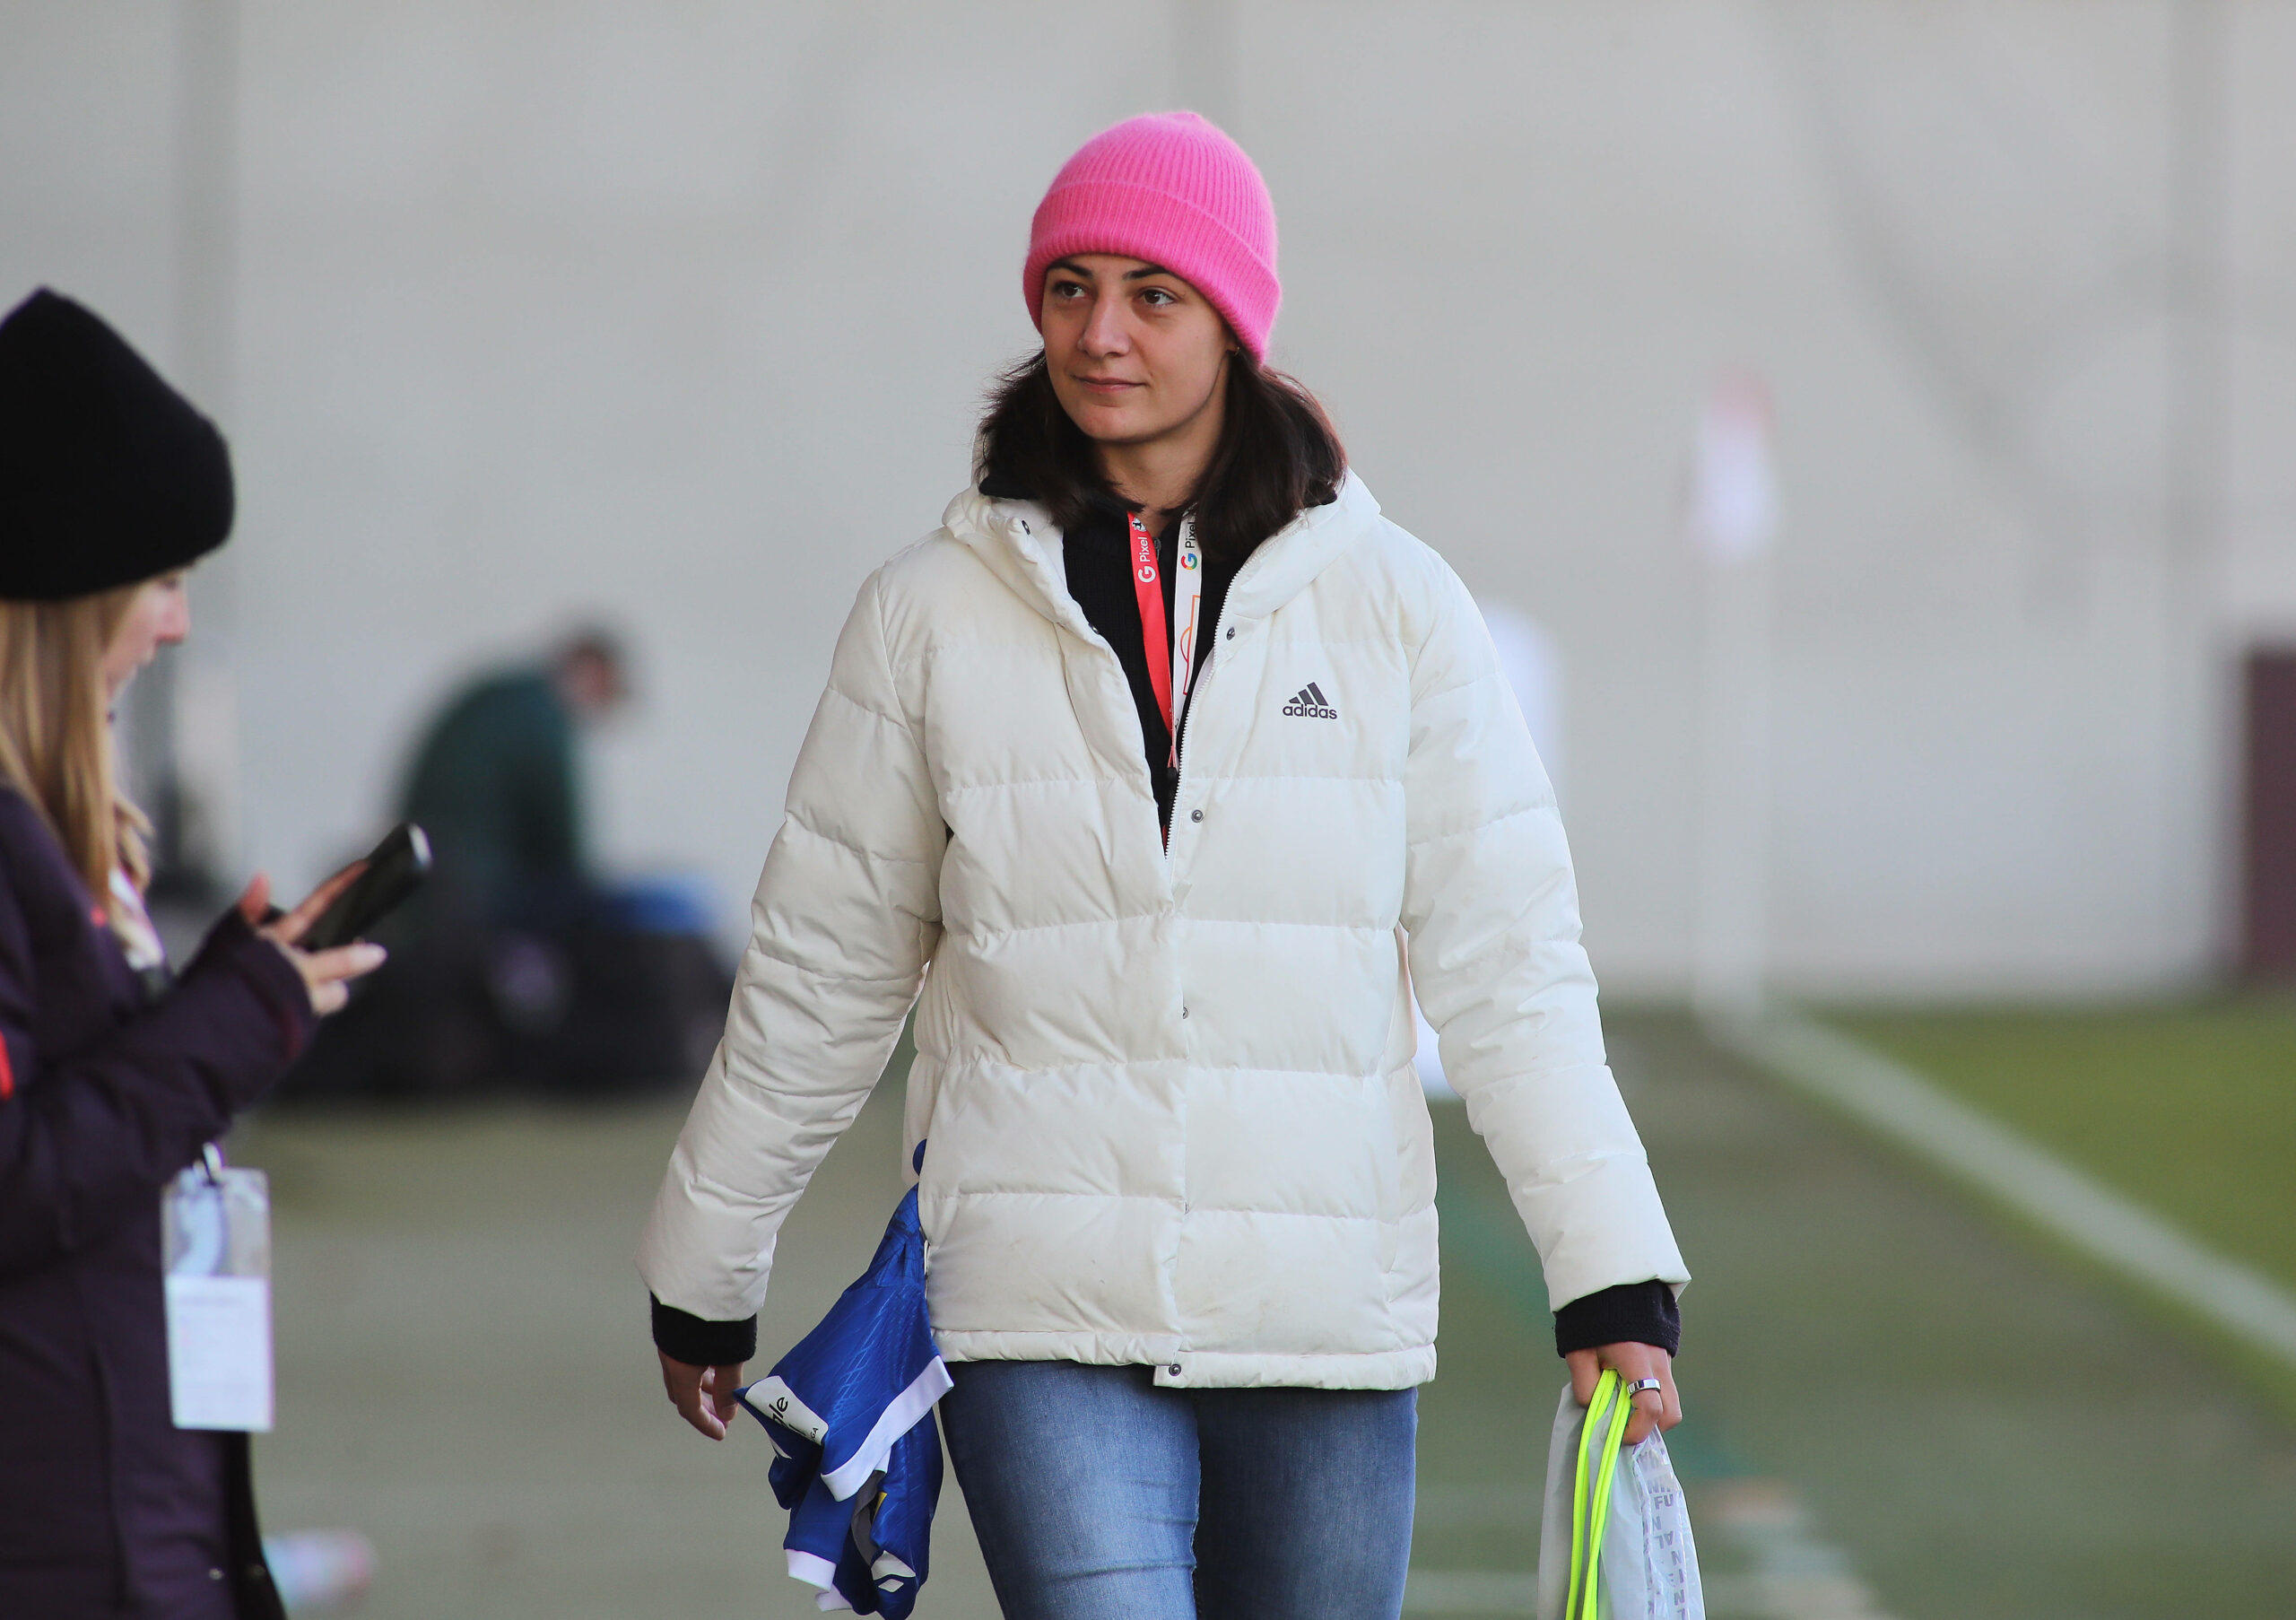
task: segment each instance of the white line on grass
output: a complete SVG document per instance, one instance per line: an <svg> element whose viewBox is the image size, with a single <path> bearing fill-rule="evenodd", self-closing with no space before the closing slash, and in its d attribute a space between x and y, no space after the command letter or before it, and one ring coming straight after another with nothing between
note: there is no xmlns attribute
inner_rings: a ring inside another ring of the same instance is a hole
<svg viewBox="0 0 2296 1620"><path fill-rule="evenodd" d="M2203 1318L2255 1349L2296 1368L2296 1296L2259 1273L2203 1245L2173 1224L2104 1186L2000 1123L1943 1092L1919 1075L1848 1038L1791 1015L1774 1015L1755 1025L1712 1030L1717 1041L1770 1071L1794 1087L1842 1110L2005 1204L2074 1249Z"/></svg>

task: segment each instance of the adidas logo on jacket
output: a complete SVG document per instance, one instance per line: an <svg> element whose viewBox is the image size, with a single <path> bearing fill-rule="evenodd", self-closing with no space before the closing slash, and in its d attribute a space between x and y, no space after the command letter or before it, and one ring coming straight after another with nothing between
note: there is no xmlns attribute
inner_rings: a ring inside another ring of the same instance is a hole
<svg viewBox="0 0 2296 1620"><path fill-rule="evenodd" d="M907 1135L932 1138L919 1193L933 1323L944 1355L1151 1365L1162 1384L1406 1388L1433 1375L1438 1292L1434 1165L1404 950L1445 1057L1542 1255L1554 1305L1619 1283L1687 1277L1633 1129L1606 1066L1566 845L1552 797L1473 601L1439 557L1391 523L1352 475L1335 502L1301 514L1238 570L1194 695L1167 851L1126 677L1065 589L1061 536L1040 507L964 492L935 531L871 577L845 626L761 882L730 1019L648 1223L640 1269L662 1302L711 1320L749 1317L764 1295L778 1229L807 1179L875 1081L920 986Z"/></svg>
<svg viewBox="0 0 2296 1620"><path fill-rule="evenodd" d="M1332 708L1318 684L1311 683L1285 704L1282 711L1284 715L1316 719L1335 719L1338 718L1337 711Z"/></svg>

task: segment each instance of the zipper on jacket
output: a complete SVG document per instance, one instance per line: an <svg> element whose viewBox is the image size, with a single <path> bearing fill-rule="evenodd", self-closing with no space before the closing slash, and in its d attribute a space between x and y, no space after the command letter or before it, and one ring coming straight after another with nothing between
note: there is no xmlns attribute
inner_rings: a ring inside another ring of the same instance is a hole
<svg viewBox="0 0 2296 1620"><path fill-rule="evenodd" d="M1176 763L1171 815L1175 822L1182 812L1182 800L1186 780L1187 736L1195 702L1200 698L1212 675L1218 660L1218 624L1207 627L1216 633L1205 654L1204 666L1191 684L1187 708L1174 720L1179 728L1176 746ZM1169 869L1170 859L1170 826L1169 823L1164 830L1163 854Z"/></svg>

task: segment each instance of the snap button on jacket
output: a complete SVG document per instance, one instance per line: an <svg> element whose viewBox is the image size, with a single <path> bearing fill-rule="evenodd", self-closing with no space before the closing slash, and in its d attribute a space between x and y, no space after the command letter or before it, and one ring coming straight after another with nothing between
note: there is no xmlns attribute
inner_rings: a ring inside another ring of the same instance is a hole
<svg viewBox="0 0 2296 1620"><path fill-rule="evenodd" d="M918 1054L908 1093L908 1137L929 1139L920 1192L935 1333L949 1360L1048 1359L1152 1366L1189 1384L1405 1388L1433 1375L1439 1271L1431 1125L1413 1067L1413 985L1442 1040L1443 1059L1539 1250L1555 1306L1615 1284L1688 1276L1605 1058L1567 847L1551 789L1471 597L1438 555L1387 520L1352 475L1335 502L1301 513L1239 570L1223 614L1255 634L1221 637L1191 700L1181 790L1205 814L1176 818L1165 849L1133 702L1117 658L1066 593L1059 531L1040 507L961 493L935 532L868 579L843 631L760 884L727 1028L668 1168L639 1251L642 1275L662 1302L709 1320L743 1320L759 1309L780 1222L880 1073L914 1000Z"/></svg>

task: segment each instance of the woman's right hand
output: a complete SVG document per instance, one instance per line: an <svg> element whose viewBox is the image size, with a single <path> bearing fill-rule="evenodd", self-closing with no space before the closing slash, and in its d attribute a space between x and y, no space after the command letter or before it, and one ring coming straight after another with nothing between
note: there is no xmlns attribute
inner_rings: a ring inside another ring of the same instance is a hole
<svg viewBox="0 0 2296 1620"><path fill-rule="evenodd" d="M1591 1406L1603 1370L1613 1370L1626 1385L1655 1377L1659 1388L1643 1391L1632 1398L1632 1415L1622 1439L1627 1445L1639 1445L1654 1430L1667 1431L1681 1422L1682 1407L1672 1373L1672 1355L1662 1348L1639 1343L1627 1342L1569 1352L1565 1358L1570 1372L1574 1398L1581 1407Z"/></svg>
<svg viewBox="0 0 2296 1620"><path fill-rule="evenodd" d="M682 1416L699 1432L710 1440L722 1441L738 1404L735 1391L740 1387L744 1363L704 1368L680 1362L657 1350L666 1394Z"/></svg>
<svg viewBox="0 0 2296 1620"><path fill-rule="evenodd" d="M271 896L268 877L258 873L240 896L237 906L242 917L286 956L303 978L314 1012L323 1016L342 1009L348 998L347 982L379 968L387 954L381 946L362 941L316 953L300 950L297 944L333 901L365 870L364 860L352 863L327 879L295 909L265 923Z"/></svg>

